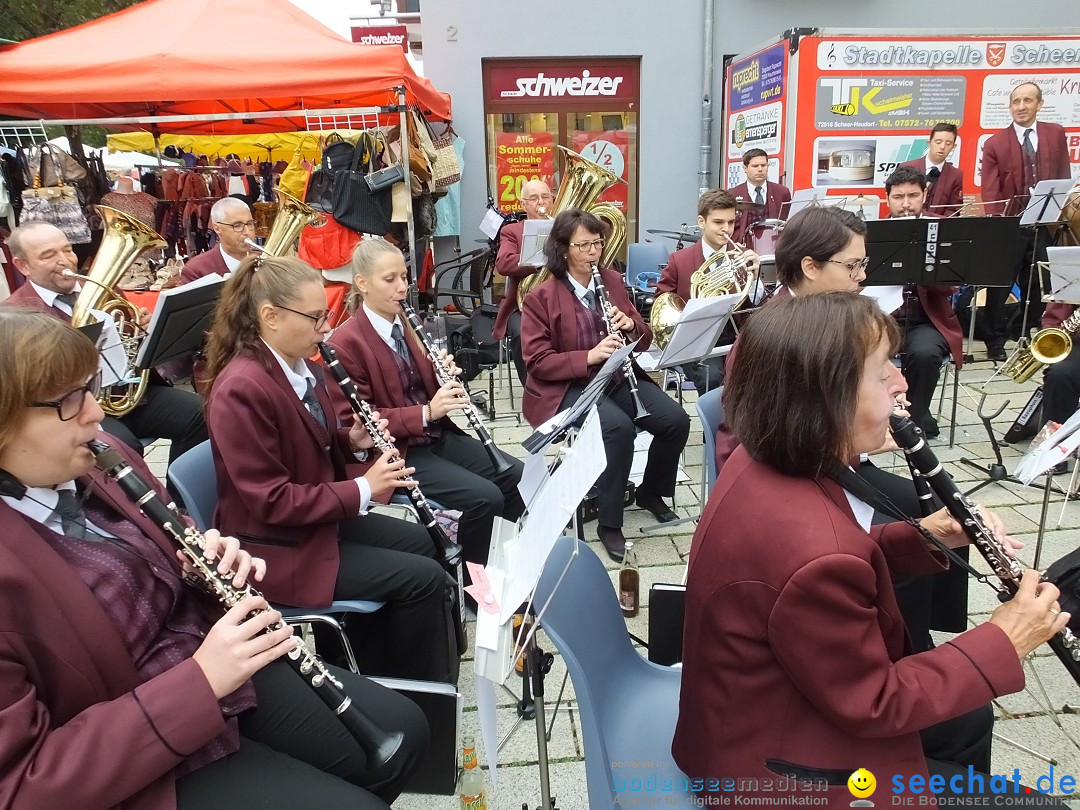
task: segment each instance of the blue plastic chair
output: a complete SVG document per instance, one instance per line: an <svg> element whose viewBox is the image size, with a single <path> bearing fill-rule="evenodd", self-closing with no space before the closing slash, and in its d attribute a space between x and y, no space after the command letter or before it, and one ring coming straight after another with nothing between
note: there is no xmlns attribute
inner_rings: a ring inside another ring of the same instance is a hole
<svg viewBox="0 0 1080 810"><path fill-rule="evenodd" d="M217 502L216 474L211 449L211 442L206 440L173 461L166 472L171 485L180 496L189 515L201 532L210 528ZM363 600L343 600L332 602L327 608L294 608L277 606L286 622L291 624L318 623L326 624L336 630L351 670L355 673L359 671L352 647L343 625L343 616L350 613L372 613L383 607L384 602Z"/></svg>
<svg viewBox="0 0 1080 810"><path fill-rule="evenodd" d="M707 475L706 480L707 487L706 494L712 491L718 475L716 460L716 433L723 421L724 415L722 400L723 385L700 396L697 401L696 407L704 437L703 457L702 462Z"/></svg>
<svg viewBox="0 0 1080 810"><path fill-rule="evenodd" d="M629 244L625 272L626 284L635 289L641 289L638 282L639 274L647 272L656 274L667 261L669 253L667 246L658 242L641 242Z"/></svg>
<svg viewBox="0 0 1080 810"><path fill-rule="evenodd" d="M670 750L678 714L681 670L647 662L633 647L606 568L589 546L565 535L557 540L536 587L534 600L542 627L562 655L575 688L584 741L589 808L611 807L618 802L640 803L642 794L654 794L662 804L689 804L687 777L674 765Z"/></svg>

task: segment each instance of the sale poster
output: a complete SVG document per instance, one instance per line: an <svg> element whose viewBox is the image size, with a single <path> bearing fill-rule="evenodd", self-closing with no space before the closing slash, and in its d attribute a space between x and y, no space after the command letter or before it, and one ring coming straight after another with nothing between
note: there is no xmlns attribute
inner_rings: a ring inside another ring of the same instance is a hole
<svg viewBox="0 0 1080 810"><path fill-rule="evenodd" d="M554 136L548 132L542 131L530 133L496 132L496 187L498 191L497 207L500 212L509 213L521 209L520 201L525 183L538 178L552 187L554 171Z"/></svg>
<svg viewBox="0 0 1080 810"><path fill-rule="evenodd" d="M610 171L622 180L626 181L629 161L629 138L626 130L591 131L578 130L573 133L572 146L573 150L588 160ZM599 196L597 201L612 204L625 214L628 207L628 182L619 182L610 187Z"/></svg>

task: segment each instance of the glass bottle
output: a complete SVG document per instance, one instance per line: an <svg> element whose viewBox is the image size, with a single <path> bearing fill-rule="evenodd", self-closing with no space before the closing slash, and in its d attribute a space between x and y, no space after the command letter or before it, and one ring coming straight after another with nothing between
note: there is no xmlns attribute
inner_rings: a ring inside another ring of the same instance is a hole
<svg viewBox="0 0 1080 810"><path fill-rule="evenodd" d="M619 573L619 601L625 617L633 617L638 614L639 606L639 574L636 554L633 549L633 541L627 540L625 544L624 558Z"/></svg>
<svg viewBox="0 0 1080 810"><path fill-rule="evenodd" d="M464 769L458 787L461 810L487 810L486 792L484 775L478 765L475 743L472 735L466 734L463 743L463 761Z"/></svg>

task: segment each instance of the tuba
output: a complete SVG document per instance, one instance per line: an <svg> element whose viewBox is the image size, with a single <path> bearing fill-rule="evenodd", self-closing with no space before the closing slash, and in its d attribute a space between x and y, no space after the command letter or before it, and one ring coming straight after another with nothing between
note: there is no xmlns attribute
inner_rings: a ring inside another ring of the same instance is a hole
<svg viewBox="0 0 1080 810"><path fill-rule="evenodd" d="M554 218L564 211L576 208L587 211L608 224L611 231L599 260L599 267L608 267L626 242L626 216L616 207L607 203L594 204L597 198L608 188L621 180L617 175L561 145L557 148L565 153L566 168L557 194L548 216ZM551 275L545 267L522 279L518 287L517 305L520 310L527 294Z"/></svg>
<svg viewBox="0 0 1080 810"><path fill-rule="evenodd" d="M325 216L290 194L279 188L275 188L274 193L277 199L278 210L269 233L263 246L256 245L249 240L248 245L269 256L280 257L290 250L305 227L309 225L319 227L327 222ZM314 224L321 217L321 222Z"/></svg>
<svg viewBox="0 0 1080 810"><path fill-rule="evenodd" d="M740 297L733 306L732 311L744 305L757 280L757 271L749 271L745 251L728 238L732 251L719 250L701 264L691 275L690 299L714 297L738 293ZM660 350L667 346L686 304L675 292L666 292L656 297L650 312L650 327L653 333L653 342Z"/></svg>
<svg viewBox="0 0 1080 810"><path fill-rule="evenodd" d="M104 412L110 416L121 417L130 412L140 401L148 385L149 369L135 373L137 355L146 332L138 325L138 308L113 288L142 251L151 248L164 248L167 244L152 228L123 212L106 206L96 206L104 224L104 232L100 246L87 276L78 277L83 286L73 306L71 324L77 328L98 320L91 310L103 311L114 321L127 358L126 382L121 382L102 390L97 399Z"/></svg>

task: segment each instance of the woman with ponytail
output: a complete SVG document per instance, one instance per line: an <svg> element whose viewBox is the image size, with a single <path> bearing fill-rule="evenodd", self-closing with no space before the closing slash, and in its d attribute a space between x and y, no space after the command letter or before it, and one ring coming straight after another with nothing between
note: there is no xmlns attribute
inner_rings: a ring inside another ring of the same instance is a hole
<svg viewBox="0 0 1080 810"><path fill-rule="evenodd" d="M262 584L265 595L274 602L301 607L325 607L337 598L386 601L385 607L366 618L363 642L354 641L366 673L445 681L457 670L450 664L447 579L425 530L420 525L366 512L373 498L397 486L414 471L387 455L371 460L372 440L357 420L343 424L336 419L320 366L310 360L330 331L321 274L297 258L249 257L225 283L208 337L205 388L208 398L207 412L219 497L214 523L267 560L271 572ZM346 463L371 462L363 477L346 477Z"/></svg>

